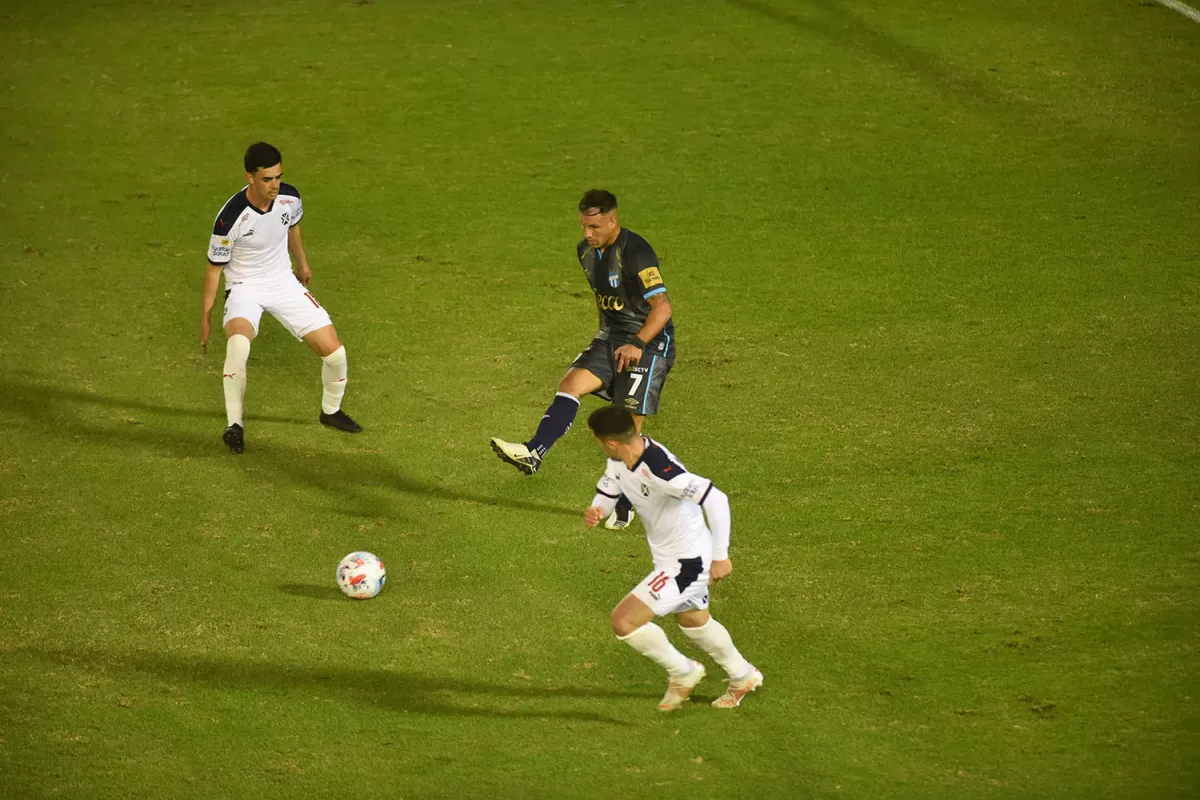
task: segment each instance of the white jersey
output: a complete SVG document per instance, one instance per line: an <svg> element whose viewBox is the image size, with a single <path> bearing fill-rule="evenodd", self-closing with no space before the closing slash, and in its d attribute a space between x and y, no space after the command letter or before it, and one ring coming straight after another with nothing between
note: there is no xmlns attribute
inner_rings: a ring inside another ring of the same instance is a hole
<svg viewBox="0 0 1200 800"><path fill-rule="evenodd" d="M659 567L674 564L683 559L700 557L706 566L711 562L713 554L713 537L706 523L701 505L714 486L707 478L688 472L681 462L662 445L644 436L645 451L631 469L620 460L608 460L605 473L597 485L597 492L609 498L616 498L623 494L630 500L643 521L654 563Z"/></svg>
<svg viewBox="0 0 1200 800"><path fill-rule="evenodd" d="M267 284L294 279L287 244L289 229L299 223L304 213L299 191L289 184L281 183L279 194L265 213L248 202L247 189L242 189L227 201L215 221L208 253L209 264L224 267L226 286L248 283Z"/></svg>

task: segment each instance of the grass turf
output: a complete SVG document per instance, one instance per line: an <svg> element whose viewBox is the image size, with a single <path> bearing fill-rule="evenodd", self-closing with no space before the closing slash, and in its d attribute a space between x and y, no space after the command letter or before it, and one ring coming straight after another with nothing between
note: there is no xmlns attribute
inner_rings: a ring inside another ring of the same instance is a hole
<svg viewBox="0 0 1200 800"><path fill-rule="evenodd" d="M233 4L11 2L0 13L0 269L3 279L0 523L7 546L0 583L0 795L15 797L298 797L361 789L390 796L1185 797L1197 791L1197 385L1199 26L1154 4L726 2L709 4L361 3L297 1L267 12ZM574 201L591 185L617 192L624 222L656 246L676 310L680 355L650 432L732 495L735 576L714 590L714 610L768 680L735 714L697 704L665 718L652 710L664 682L655 668L611 639L604 614L650 566L640 535L588 532L579 521L602 463L581 429L559 443L541 475L526 480L494 461L486 437L528 434L565 366L595 329L587 287L573 265ZM352 360L346 407L369 430L349 438L318 426L318 362L270 321L251 351L247 456L232 459L221 448L220 349L200 356L196 320L208 222L240 182L239 153L257 137L283 149L287 179L302 189L314 292L330 309ZM352 549L376 550L389 565L389 589L367 604L341 600L332 567Z"/></svg>

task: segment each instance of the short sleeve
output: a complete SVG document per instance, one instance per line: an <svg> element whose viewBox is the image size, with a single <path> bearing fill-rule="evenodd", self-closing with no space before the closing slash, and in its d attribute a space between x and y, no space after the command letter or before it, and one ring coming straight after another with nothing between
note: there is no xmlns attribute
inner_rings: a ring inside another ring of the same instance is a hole
<svg viewBox="0 0 1200 800"><path fill-rule="evenodd" d="M279 196L276 200L284 207L284 211L288 218L286 223L290 229L299 223L303 215L303 202L298 189L290 184L283 183L281 187Z"/></svg>
<svg viewBox="0 0 1200 800"><path fill-rule="evenodd" d="M627 269L632 273L629 277L637 281L637 285L644 298L667 291L663 280L656 255L652 247L647 243L641 240L638 247L634 248L626 261Z"/></svg>
<svg viewBox="0 0 1200 800"><path fill-rule="evenodd" d="M224 266L230 262L232 250L232 241L228 235L212 234L210 241L210 245L208 251L208 261L215 266Z"/></svg>
<svg viewBox="0 0 1200 800"><path fill-rule="evenodd" d="M596 488L597 493L613 499L619 498L621 494L619 482L619 472L620 462L616 461L610 459L607 463L605 472L599 481Z"/></svg>

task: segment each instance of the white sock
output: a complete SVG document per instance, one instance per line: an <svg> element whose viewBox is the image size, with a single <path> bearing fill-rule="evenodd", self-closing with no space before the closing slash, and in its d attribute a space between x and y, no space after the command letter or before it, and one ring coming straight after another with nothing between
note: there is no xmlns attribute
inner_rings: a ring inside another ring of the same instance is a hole
<svg viewBox="0 0 1200 800"><path fill-rule="evenodd" d="M745 676L752 668L736 648L728 631L721 623L711 617L705 625L695 628L681 627L682 631L696 644L713 658L726 671L730 678L738 679Z"/></svg>
<svg viewBox="0 0 1200 800"><path fill-rule="evenodd" d="M244 400L247 380L246 375L246 368L251 345L249 338L241 334L235 334L227 339L226 356L223 373L223 382L228 425L243 425Z"/></svg>
<svg viewBox="0 0 1200 800"><path fill-rule="evenodd" d="M336 413L340 408L346 385L348 369L346 352L344 346L340 346L337 350L330 354L322 357L322 377L324 388L322 400L322 411L327 414Z"/></svg>
<svg viewBox="0 0 1200 800"><path fill-rule="evenodd" d="M616 637L664 668L672 676L678 676L688 673L692 668L691 661L673 646L662 629L651 621L626 636Z"/></svg>

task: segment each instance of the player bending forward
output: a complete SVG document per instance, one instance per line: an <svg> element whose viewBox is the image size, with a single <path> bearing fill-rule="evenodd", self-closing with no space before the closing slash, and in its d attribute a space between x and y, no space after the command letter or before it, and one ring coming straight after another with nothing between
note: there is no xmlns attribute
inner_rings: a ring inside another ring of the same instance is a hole
<svg viewBox="0 0 1200 800"><path fill-rule="evenodd" d="M728 673L727 690L712 705L719 708L735 708L745 695L763 685L763 675L738 652L728 631L709 614L708 583L726 578L733 570L728 554L730 527L729 499L707 479L691 473L661 444L638 434L632 414L621 406L605 406L590 414L588 424L609 462L585 517L586 526L594 527L611 512L620 494L626 495L642 517L655 569L612 610L611 625L618 638L668 671L669 686L658 707L661 712L678 709L705 675L705 666L679 653L653 618L674 613L684 634L708 654Z"/></svg>
<svg viewBox="0 0 1200 800"><path fill-rule="evenodd" d="M224 330L227 340L223 377L228 426L222 438L231 453L244 452L243 408L246 385L246 368L252 340L257 334L264 310L321 357L323 388L321 423L354 434L363 429L340 408L347 378L347 357L329 315L307 289L312 276L302 243L299 224L304 212L298 190L282 181L281 152L265 142L251 144L243 158L247 186L228 200L216 218L208 254L209 264L203 288L201 351L206 352L210 329L210 317L223 271L225 283ZM294 273L288 251L297 260Z"/></svg>

